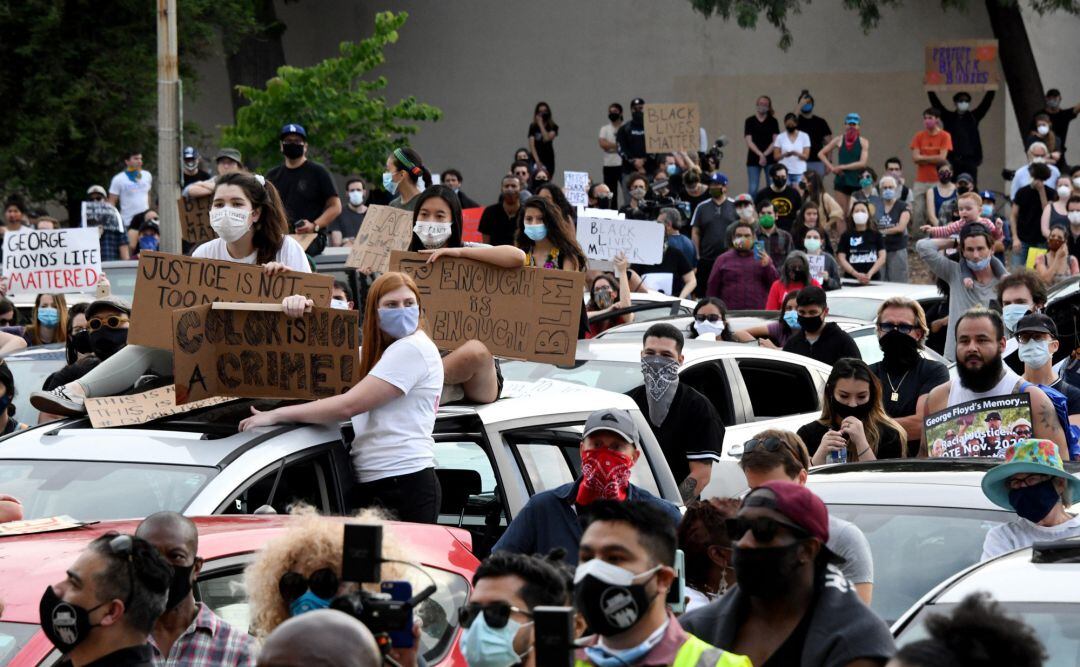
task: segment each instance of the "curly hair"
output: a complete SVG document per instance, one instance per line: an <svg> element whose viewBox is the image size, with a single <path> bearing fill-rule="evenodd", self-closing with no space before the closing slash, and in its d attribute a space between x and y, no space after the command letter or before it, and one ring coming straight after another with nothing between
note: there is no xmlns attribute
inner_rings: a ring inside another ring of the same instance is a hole
<svg viewBox="0 0 1080 667"><path fill-rule="evenodd" d="M263 638L290 617L290 611L279 591L279 581L286 572L293 571L306 577L321 569L328 568L341 578L344 535L343 521L321 516L310 506L299 506L292 511L294 517L285 533L269 541L245 571L244 581L251 610L251 630L258 638ZM393 531L384 531L382 547L384 559L409 560L404 547L396 541ZM411 580L416 578L411 569L395 563L387 563L381 567L382 580ZM387 515L375 509L366 509L356 515L355 522L383 524L388 520ZM418 578L412 584L418 588L427 585L427 581ZM357 584L344 584L343 588L351 589ZM377 585L368 590L378 592Z"/></svg>

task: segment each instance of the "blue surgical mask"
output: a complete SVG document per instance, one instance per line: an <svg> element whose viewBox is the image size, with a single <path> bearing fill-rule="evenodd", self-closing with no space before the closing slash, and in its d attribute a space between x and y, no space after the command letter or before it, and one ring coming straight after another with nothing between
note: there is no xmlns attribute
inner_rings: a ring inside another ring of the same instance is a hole
<svg viewBox="0 0 1080 667"><path fill-rule="evenodd" d="M670 176L675 175L678 171L678 165L670 164L666 166L666 173Z"/></svg>
<svg viewBox="0 0 1080 667"><path fill-rule="evenodd" d="M395 339L400 339L410 335L417 330L419 321L419 307L415 305L398 308L378 308L379 328L385 333Z"/></svg>
<svg viewBox="0 0 1080 667"><path fill-rule="evenodd" d="M788 310L783 315L783 321L793 330L801 329L798 319L798 314L796 310Z"/></svg>
<svg viewBox="0 0 1080 667"><path fill-rule="evenodd" d="M524 225L524 231L525 235L534 242L540 241L546 238L547 234L547 230L546 225L542 224L538 225Z"/></svg>
<svg viewBox="0 0 1080 667"><path fill-rule="evenodd" d="M317 595L309 589L297 599L290 603L289 607L291 616L297 616L307 612L322 609L329 609L331 600Z"/></svg>
<svg viewBox="0 0 1080 667"><path fill-rule="evenodd" d="M981 210L982 216L988 218L993 215L994 209L992 204L983 204Z"/></svg>
<svg viewBox="0 0 1080 667"><path fill-rule="evenodd" d="M1002 310L1002 318L1006 328L1010 332L1014 331L1019 321L1032 307L1027 304L1010 304L1004 306Z"/></svg>
<svg viewBox="0 0 1080 667"><path fill-rule="evenodd" d="M37 313L37 320L42 326L51 327L57 326L59 319L59 313L57 309L53 307L39 307Z"/></svg>
<svg viewBox="0 0 1080 667"><path fill-rule="evenodd" d="M984 259L976 261L965 259L967 266L973 271L980 271L986 269L990 264L993 256L989 256Z"/></svg>
<svg viewBox="0 0 1080 667"><path fill-rule="evenodd" d="M479 614L470 627L465 629L460 639L460 647L469 667L511 667L520 663L525 654L518 655L513 647L514 639L522 624L509 619L503 628L491 628L487 623L484 614Z"/></svg>
<svg viewBox="0 0 1080 667"><path fill-rule="evenodd" d="M389 172L384 172L382 175L382 182L384 190L392 195L397 193L397 183L393 181L393 175Z"/></svg>
<svg viewBox="0 0 1080 667"><path fill-rule="evenodd" d="M881 191L881 195L884 200L892 201L896 199L897 193L896 188L883 188Z"/></svg>
<svg viewBox="0 0 1080 667"><path fill-rule="evenodd" d="M813 110L813 106L815 106L811 103L806 103L801 107L801 111L804 113L809 113Z"/></svg>
<svg viewBox="0 0 1080 667"><path fill-rule="evenodd" d="M1018 355L1021 362L1034 369L1043 368L1051 359L1051 354L1049 350L1049 340L1028 340L1030 341L1020 343L1018 347Z"/></svg>

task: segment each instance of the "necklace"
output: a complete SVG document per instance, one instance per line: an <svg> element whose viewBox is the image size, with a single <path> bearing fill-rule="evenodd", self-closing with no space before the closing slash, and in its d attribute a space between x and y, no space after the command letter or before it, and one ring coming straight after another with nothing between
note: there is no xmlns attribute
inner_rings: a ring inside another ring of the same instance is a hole
<svg viewBox="0 0 1080 667"><path fill-rule="evenodd" d="M549 252L543 267L547 269L558 269L559 248L553 247ZM531 252L528 257L528 266L538 266L538 263L534 255Z"/></svg>
<svg viewBox="0 0 1080 667"><path fill-rule="evenodd" d="M886 376L890 386L892 392L889 399L893 402L898 402L899 398L898 389L899 389L910 370L903 375L898 383L894 386L892 382L891 377L887 371Z"/></svg>

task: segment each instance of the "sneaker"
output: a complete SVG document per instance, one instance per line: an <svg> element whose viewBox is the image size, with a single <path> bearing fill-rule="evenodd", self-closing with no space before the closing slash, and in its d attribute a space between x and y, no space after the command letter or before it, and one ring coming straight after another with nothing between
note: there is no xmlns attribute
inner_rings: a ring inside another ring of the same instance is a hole
<svg viewBox="0 0 1080 667"><path fill-rule="evenodd" d="M83 397L69 395L62 385L50 391L36 391L31 393L30 402L32 406L41 412L65 416L81 416L86 414L86 410Z"/></svg>

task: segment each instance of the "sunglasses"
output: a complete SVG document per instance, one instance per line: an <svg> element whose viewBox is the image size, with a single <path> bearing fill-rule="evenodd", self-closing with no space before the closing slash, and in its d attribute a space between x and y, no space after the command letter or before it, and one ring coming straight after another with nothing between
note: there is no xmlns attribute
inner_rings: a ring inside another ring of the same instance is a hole
<svg viewBox="0 0 1080 667"><path fill-rule="evenodd" d="M767 438L761 439L756 438L746 441L743 445L743 454L749 453L758 449L762 449L769 452L774 452L778 451L786 445L776 436L772 436Z"/></svg>
<svg viewBox="0 0 1080 667"><path fill-rule="evenodd" d="M499 629L506 626L512 613L520 613L532 618L532 613L504 602L495 602L484 605L480 603L470 602L459 608L458 617L461 627L469 628L472 624L482 613L488 626L493 629Z"/></svg>
<svg viewBox="0 0 1080 667"><path fill-rule="evenodd" d="M786 528L799 539L806 539L810 537L809 533L802 528L793 524L778 521L765 517L750 519L736 517L725 520L725 528L731 541L740 540L748 531L752 532L757 542L764 543L771 542L776 536L781 528Z"/></svg>
<svg viewBox="0 0 1080 667"><path fill-rule="evenodd" d="M88 320L87 324L89 331L96 331L100 329L104 326L113 329L117 329L121 327L121 325L130 322L129 318L125 316L110 316L104 319L99 318L95 318Z"/></svg>
<svg viewBox="0 0 1080 667"><path fill-rule="evenodd" d="M888 322L881 322L878 326L879 330L884 333L889 333L893 331L899 331L901 334L908 335L915 330L915 326L903 323L899 324L896 324Z"/></svg>
<svg viewBox="0 0 1080 667"><path fill-rule="evenodd" d="M320 598L329 599L334 597L339 587L339 579L335 572L327 568L323 568L312 573L310 577L305 577L299 573L290 571L283 574L279 581L279 592L288 605L298 599L309 590Z"/></svg>
<svg viewBox="0 0 1080 667"><path fill-rule="evenodd" d="M701 322L708 321L711 323L715 323L722 320L722 316L718 314L713 314L703 315L699 314L694 316L695 320L700 323Z"/></svg>

